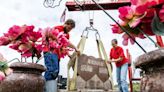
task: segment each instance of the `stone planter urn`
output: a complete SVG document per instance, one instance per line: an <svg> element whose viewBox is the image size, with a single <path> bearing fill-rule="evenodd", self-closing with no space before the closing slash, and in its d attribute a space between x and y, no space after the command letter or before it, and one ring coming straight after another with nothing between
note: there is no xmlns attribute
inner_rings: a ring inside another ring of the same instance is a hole
<svg viewBox="0 0 164 92"><path fill-rule="evenodd" d="M15 62L10 65L11 66L9 67L13 69L13 73L7 76L0 84L0 92L44 92L44 87L45 81L41 74L45 71L45 70L44 66L38 64L32 63L19 62Z"/></svg>
<svg viewBox="0 0 164 92"><path fill-rule="evenodd" d="M159 50L152 51L142 55L138 57L135 64L136 68L138 68L142 69L143 73L143 75L141 81L141 91L139 92L164 92L164 49L157 49Z"/></svg>

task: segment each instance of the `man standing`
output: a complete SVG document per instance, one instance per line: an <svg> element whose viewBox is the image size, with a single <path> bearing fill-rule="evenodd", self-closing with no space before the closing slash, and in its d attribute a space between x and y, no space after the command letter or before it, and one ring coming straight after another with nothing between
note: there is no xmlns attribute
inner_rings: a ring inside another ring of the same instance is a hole
<svg viewBox="0 0 164 92"><path fill-rule="evenodd" d="M49 45L47 42L47 46L44 49L44 53L45 65L47 68L47 70L44 75L45 79L50 82L51 80L55 80L58 76L59 70L59 65L60 57L58 53L58 49L53 49L53 51L50 47L49 49ZM64 32L66 38L69 39L70 36L69 33L75 26L75 24L74 20L70 19L68 19L64 24L64 25L54 27L56 31L57 29L60 32ZM47 90L44 92L56 92L53 90L55 90L54 88L56 84L55 85L50 83L46 82L46 86L45 90ZM80 52L70 41L69 43L69 47L75 49L75 51L79 54ZM55 54L54 52L55 50Z"/></svg>
<svg viewBox="0 0 164 92"><path fill-rule="evenodd" d="M117 79L119 90L121 92L128 92L128 85L126 80L127 76L128 66L128 59L125 57L123 49L121 47L117 45L117 40L115 39L114 38L111 42L111 43L113 47L110 52L110 58L109 63L114 62L116 63L116 71Z"/></svg>

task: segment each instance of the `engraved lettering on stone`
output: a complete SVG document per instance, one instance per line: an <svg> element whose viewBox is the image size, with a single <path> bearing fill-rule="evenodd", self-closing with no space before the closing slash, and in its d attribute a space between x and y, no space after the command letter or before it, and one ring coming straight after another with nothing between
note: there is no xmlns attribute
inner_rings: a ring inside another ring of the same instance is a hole
<svg viewBox="0 0 164 92"><path fill-rule="evenodd" d="M104 66L104 63L102 62L95 61L91 59L88 59L88 64L98 66Z"/></svg>
<svg viewBox="0 0 164 92"><path fill-rule="evenodd" d="M81 71L92 72L93 72L93 70L92 66L88 65L81 65Z"/></svg>
<svg viewBox="0 0 164 92"><path fill-rule="evenodd" d="M109 73L108 72L106 68L99 68L99 73L105 74Z"/></svg>

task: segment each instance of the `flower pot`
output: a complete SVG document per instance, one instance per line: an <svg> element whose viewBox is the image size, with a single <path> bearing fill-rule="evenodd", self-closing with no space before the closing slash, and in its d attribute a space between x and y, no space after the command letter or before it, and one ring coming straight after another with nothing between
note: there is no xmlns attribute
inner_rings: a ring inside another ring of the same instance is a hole
<svg viewBox="0 0 164 92"><path fill-rule="evenodd" d="M45 71L45 70L44 66L38 64L32 63L27 63L19 62L15 62L17 63L12 63L9 67L13 69L13 73L7 76L0 84L0 92L44 92L44 87L45 81L41 74L43 74L41 73Z"/></svg>
<svg viewBox="0 0 164 92"><path fill-rule="evenodd" d="M164 92L164 76L163 78L164 74L164 49L157 49L159 50L152 51L138 57L136 61L135 65L137 68L141 68L143 72L143 75L141 81L141 92Z"/></svg>

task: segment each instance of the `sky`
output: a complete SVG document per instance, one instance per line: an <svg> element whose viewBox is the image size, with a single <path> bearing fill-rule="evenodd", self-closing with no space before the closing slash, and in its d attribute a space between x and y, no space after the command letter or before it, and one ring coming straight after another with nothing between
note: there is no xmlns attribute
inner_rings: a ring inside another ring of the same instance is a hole
<svg viewBox="0 0 164 92"><path fill-rule="evenodd" d="M14 25L23 25L25 24L30 25L34 25L36 30L39 28L53 27L54 26L61 25L64 24L60 22L60 18L63 12L66 7L65 4L66 0L62 0L62 1L59 7L53 8L45 8L43 5L44 0L0 0L0 36L1 36L8 31L9 27L13 26ZM83 11L69 12L67 9L66 14L66 19L70 18L75 20L76 22L76 27L71 31L70 36L71 34L70 40L73 44L77 45L81 37L82 32L85 28L90 26L89 23L89 14L94 14L94 28L96 28L99 32L104 45L108 55L111 48L111 44L110 41L114 38L118 39L118 44L124 48L124 52L127 48L131 54L133 62L133 64L136 58L144 53L136 44L132 45L130 44L127 46L123 46L122 43L122 35L112 34L111 28L110 24L114 24L114 22L101 11L90 11ZM96 44L95 36L95 32L89 31L89 36L87 40L84 52L85 54L93 56L98 57L98 52L94 52L97 51ZM13 50L8 48L9 47L0 47L0 53L2 53L7 60L10 60L14 58L19 58L20 60L20 54ZM140 39L136 39L147 52L150 51L157 49L151 41L147 39L142 40ZM67 64L70 58L66 57L60 61L60 75L63 75L65 78L67 75ZM118 15L118 11L116 10L109 10L107 11L114 19L119 20ZM116 82L115 76L116 78L115 69L115 65L113 64L114 68L113 72L114 82ZM38 63L42 64L44 63L43 59ZM139 74L137 71L138 74L135 74L134 77L139 77ZM56 0L55 4L56 2L57 4L59 0ZM151 37L151 38L155 40L155 37ZM71 73L72 75L72 70Z"/></svg>

